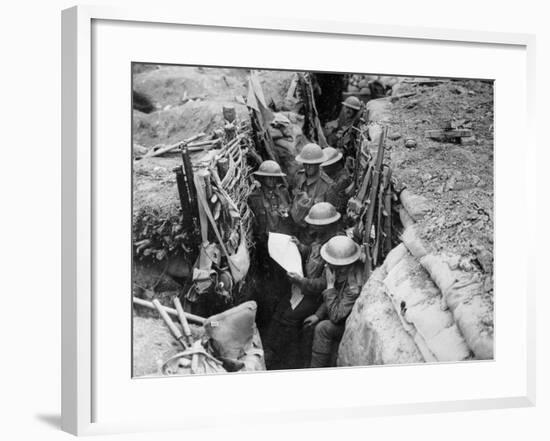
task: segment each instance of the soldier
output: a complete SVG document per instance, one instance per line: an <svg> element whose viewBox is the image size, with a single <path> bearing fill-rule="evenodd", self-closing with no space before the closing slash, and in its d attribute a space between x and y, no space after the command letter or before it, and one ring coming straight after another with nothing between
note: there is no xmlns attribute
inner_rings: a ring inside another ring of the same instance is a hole
<svg viewBox="0 0 550 441"><path fill-rule="evenodd" d="M344 164L343 158L343 154L333 147L326 147L324 150L327 160L322 164L322 168L325 172L334 182L332 189L330 202L333 204L340 213L345 214L349 195L346 194L346 190L352 182L352 179Z"/></svg>
<svg viewBox="0 0 550 441"><path fill-rule="evenodd" d="M311 326L315 326L310 367L314 368L331 366L333 358L343 334L346 320L350 313L361 290L363 283L363 269L359 262L361 251L359 246L351 239L346 236L334 236L321 249L321 255L327 266L325 271L326 283L326 289L322 292L323 301L322 305L313 316L306 319Z"/></svg>
<svg viewBox="0 0 550 441"><path fill-rule="evenodd" d="M270 159L262 162L258 170L252 174L258 178L259 187L254 190L249 197L249 205L254 215L253 230L256 241L252 272L256 273L255 281L257 286L251 287L252 297L258 304L257 321L260 332L267 328L279 299L283 293L288 292L290 285L286 279L284 271L270 258L267 248L267 243L269 232L274 232L292 235L294 231L294 225L289 215L290 199L288 192L282 180L285 175L278 164Z"/></svg>
<svg viewBox="0 0 550 441"><path fill-rule="evenodd" d="M258 170L252 174L257 177L260 182L260 186L253 191L249 197L249 205L254 215L254 231L256 236L261 242L265 242L269 232L275 232L287 234L292 234L292 222L289 217L290 199L288 191L284 185L282 178L286 176L282 171L278 163L271 160L267 160L262 162Z"/></svg>
<svg viewBox="0 0 550 441"><path fill-rule="evenodd" d="M311 352L311 335L308 335L309 322L303 322L307 318L314 314L321 305L321 294L326 286L326 278L323 273L325 264L320 254L321 247L333 236L341 233L339 223L341 216L330 203L322 202L312 206L305 220L315 233L315 239L310 246L304 245L294 238L305 262L305 277L295 273L286 273L293 286L277 306L275 313L264 342L267 364L269 369L286 368L299 368L308 366ZM303 324L306 329L302 329Z"/></svg>
<svg viewBox="0 0 550 441"><path fill-rule="evenodd" d="M357 119L361 116L359 113L362 107L361 101L356 96L349 96L342 104L342 110L337 120L331 121L325 125L325 134L327 142L330 145L335 146L343 151L345 156L355 157L354 146L351 145L355 135L353 132L352 127L357 123Z"/></svg>
<svg viewBox="0 0 550 441"><path fill-rule="evenodd" d="M315 203L327 201L330 196L331 188L333 182L324 171L322 171L320 166L326 159L324 152L317 144L311 143L304 146L300 154L295 157L297 161L304 164L304 170L298 171L295 181L291 211L291 215L299 230L298 233L301 240L307 244L312 242L308 238L304 219L309 210Z"/></svg>

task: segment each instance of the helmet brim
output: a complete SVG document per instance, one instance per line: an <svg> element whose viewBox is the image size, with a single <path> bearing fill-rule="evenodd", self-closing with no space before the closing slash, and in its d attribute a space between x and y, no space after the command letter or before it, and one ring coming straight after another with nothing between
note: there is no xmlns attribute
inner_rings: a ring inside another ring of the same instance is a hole
<svg viewBox="0 0 550 441"><path fill-rule="evenodd" d="M252 173L257 176L272 177L284 177L288 176L286 174L282 172L276 173L264 172L260 171L256 171Z"/></svg>
<svg viewBox="0 0 550 441"><path fill-rule="evenodd" d="M295 161L306 164L320 164L324 163L327 159L325 154L323 152L323 157L321 158L315 159L311 159L303 158L300 154L295 157Z"/></svg>
<svg viewBox="0 0 550 441"><path fill-rule="evenodd" d="M314 219L309 216L309 214L304 218L305 222L311 225L322 226L331 224L337 221L341 218L341 215L338 211L335 215L329 218L325 219Z"/></svg>
<svg viewBox="0 0 550 441"><path fill-rule="evenodd" d="M337 266L343 266L351 264L356 262L360 258L361 252L360 247L357 247L357 251L352 255L348 257L344 258L334 258L329 255L326 250L326 244L321 247L320 255L329 264Z"/></svg>
<svg viewBox="0 0 550 441"><path fill-rule="evenodd" d="M334 164L339 161L343 158L343 154L339 152L335 157L328 160L322 163L322 167L327 166Z"/></svg>
<svg viewBox="0 0 550 441"><path fill-rule="evenodd" d="M352 108L350 109L356 110L360 110L360 107L354 106L349 104L345 102L340 103L345 107Z"/></svg>

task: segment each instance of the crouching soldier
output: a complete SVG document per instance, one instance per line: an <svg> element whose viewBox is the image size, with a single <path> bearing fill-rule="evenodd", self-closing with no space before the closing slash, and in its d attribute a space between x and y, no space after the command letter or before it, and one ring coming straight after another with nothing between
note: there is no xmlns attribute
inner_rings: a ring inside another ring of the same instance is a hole
<svg viewBox="0 0 550 441"><path fill-rule="evenodd" d="M263 161L259 168L253 175L257 178L259 185L250 195L248 203L254 215L253 224L253 231L256 241L255 256L252 270L257 274L257 286L251 288L253 294L246 296L246 299L254 299L258 304L257 320L260 331L267 327L277 304L282 294L287 292L290 286L282 269L276 265L269 256L267 248L267 243L269 232L281 233L290 235L294 234L294 225L289 215L290 199L287 188L284 186L283 179L286 175L282 172L279 164L271 160Z"/></svg>
<svg viewBox="0 0 550 441"><path fill-rule="evenodd" d="M327 159L322 165L322 169L334 182L330 196L329 202L333 204L340 213L345 214L349 197L345 190L351 185L352 179L344 164L343 153L332 147L327 147L323 150Z"/></svg>
<svg viewBox="0 0 550 441"><path fill-rule="evenodd" d="M311 207L316 203L329 201L333 182L321 168L321 164L326 161L326 157L322 148L313 142L304 146L300 154L296 156L296 160L304 165L304 169L299 171L297 174L293 191L293 199L291 209L291 215L298 228L298 236L302 242L310 243L311 239L308 234L308 227L304 220Z"/></svg>
<svg viewBox="0 0 550 441"><path fill-rule="evenodd" d="M332 237L337 234L343 234L339 222L341 216L331 204L323 202L313 206L304 220L314 232L314 241L308 246L301 243L294 238L305 263L305 269L304 276L294 273L286 273L292 285L286 296L278 304L264 342L267 369L301 368L309 366L311 350L311 336L304 332L302 326L305 319L315 313L321 305L321 294L326 286L326 278L323 273L325 264L320 253L321 247Z"/></svg>
<svg viewBox="0 0 550 441"><path fill-rule="evenodd" d="M346 236L334 236L321 249L321 255L327 266L325 270L326 282L326 289L322 292L323 303L315 315L306 319L307 323L315 326L310 367L314 368L331 366L345 327L345 323L361 290L363 282L363 268L359 261L361 251L359 246L351 239Z"/></svg>

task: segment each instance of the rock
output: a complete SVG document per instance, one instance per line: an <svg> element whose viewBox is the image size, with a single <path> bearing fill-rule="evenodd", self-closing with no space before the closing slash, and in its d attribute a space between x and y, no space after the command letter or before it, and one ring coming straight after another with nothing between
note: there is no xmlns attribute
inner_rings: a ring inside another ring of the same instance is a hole
<svg viewBox="0 0 550 441"><path fill-rule="evenodd" d="M405 147L410 149L412 148L416 148L417 144L415 140L413 139L408 139L406 140L405 141Z"/></svg>
<svg viewBox="0 0 550 441"><path fill-rule="evenodd" d="M464 137L460 139L461 146L462 145L468 146L471 145L476 145L477 143L475 136L472 136L468 137Z"/></svg>
<svg viewBox="0 0 550 441"><path fill-rule="evenodd" d="M401 138L401 134L398 132L393 132L389 134L388 135L388 139L393 140L397 140Z"/></svg>

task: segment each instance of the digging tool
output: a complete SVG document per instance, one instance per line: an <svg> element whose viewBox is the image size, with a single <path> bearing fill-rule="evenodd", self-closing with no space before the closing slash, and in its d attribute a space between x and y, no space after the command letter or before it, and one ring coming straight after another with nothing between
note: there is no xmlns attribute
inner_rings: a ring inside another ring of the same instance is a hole
<svg viewBox="0 0 550 441"><path fill-rule="evenodd" d="M184 314L188 322L192 322L202 326L206 320L204 318L190 313L184 312ZM153 303L139 298L137 297L133 297L133 303L151 309L156 309ZM167 314L175 316L179 316L175 309L160 305L165 310Z"/></svg>
<svg viewBox="0 0 550 441"><path fill-rule="evenodd" d="M184 337L184 336L176 326L164 308L160 303L158 299L153 299L152 303L157 310L168 327L175 338L180 342L184 349L188 349L188 345Z"/></svg>
<svg viewBox="0 0 550 441"><path fill-rule="evenodd" d="M176 309L179 320L182 326L184 336L187 343L190 347L193 344L192 333L179 298L179 297L175 296L173 300L174 305Z"/></svg>

